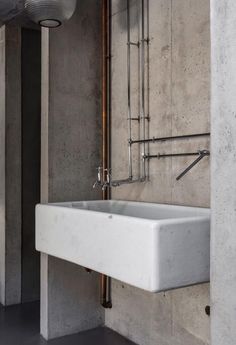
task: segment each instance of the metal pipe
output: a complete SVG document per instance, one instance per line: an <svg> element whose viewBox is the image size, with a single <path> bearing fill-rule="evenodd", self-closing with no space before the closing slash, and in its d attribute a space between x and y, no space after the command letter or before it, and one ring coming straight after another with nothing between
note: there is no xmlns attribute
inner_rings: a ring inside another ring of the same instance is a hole
<svg viewBox="0 0 236 345"><path fill-rule="evenodd" d="M176 180L178 181L179 180L184 176L198 163L206 156L209 156L210 154L211 153L207 150L202 150L204 151L199 151L199 157L186 168L181 174L177 176Z"/></svg>
<svg viewBox="0 0 236 345"><path fill-rule="evenodd" d="M132 42L128 41L127 44L127 45L131 45L139 47L140 43L138 42Z"/></svg>
<svg viewBox="0 0 236 345"><path fill-rule="evenodd" d="M133 179L127 178L128 179L115 180L111 181L111 186L114 187L118 187L125 184L131 184L139 182L143 182L145 181L141 178L134 179L133 177Z"/></svg>
<svg viewBox="0 0 236 345"><path fill-rule="evenodd" d="M132 119L131 98L131 51L130 30L130 2L131 1L127 0L127 92L128 100L127 98L128 104L128 137L129 135L128 142L128 154L129 174L129 179L131 179L131 181L133 177L132 156L132 143L131 145L132 137Z"/></svg>
<svg viewBox="0 0 236 345"><path fill-rule="evenodd" d="M102 174L103 182L105 179L105 169L108 169L108 138L109 134L108 121L108 111L107 107L108 101L108 73L107 62L108 42L108 38L107 21L108 11L107 0L103 0L102 3L102 168L103 166ZM108 199L107 190L103 190L103 198L104 200Z"/></svg>
<svg viewBox="0 0 236 345"><path fill-rule="evenodd" d="M150 21L149 4L149 0L146 0L146 7L147 15L146 13L147 27L147 41L146 39L147 47L147 89L146 87L147 93L147 115L146 115L148 123L147 130L147 136L149 139L150 135ZM146 179L149 179L150 174L149 167L150 169L149 163L150 162L147 162L146 167ZM150 146L148 142L147 144L147 148L146 153L147 151L149 155L150 150Z"/></svg>
<svg viewBox="0 0 236 345"><path fill-rule="evenodd" d="M191 152L187 153L176 153L164 154L148 155L144 156L144 159L164 158L173 157L177 157L194 156L199 156L199 152Z"/></svg>
<svg viewBox="0 0 236 345"><path fill-rule="evenodd" d="M177 181L181 179L184 176L199 162L205 157L208 156L210 156L210 151L208 150L200 150L196 152L179 153L161 154L151 155L147 155L143 157L146 160L155 159L153 158L161 159L159 158L177 157L194 156L198 156L198 158L193 161L182 173L178 175L176 179Z"/></svg>
<svg viewBox="0 0 236 345"><path fill-rule="evenodd" d="M102 0L102 148L103 182L106 178L105 174L110 168L110 159L109 155L110 147L110 124L108 111L109 93L109 86L108 88L109 80L109 62L108 57L110 56L109 37L109 33L110 11L111 4L109 0ZM101 275L100 279L101 301L101 305L105 308L112 308L111 295L111 279L105 275ZM110 195L110 190L107 188L102 190L102 194L103 200L109 199Z"/></svg>
<svg viewBox="0 0 236 345"><path fill-rule="evenodd" d="M145 143L146 133L145 125L146 120L145 107L145 46L144 48L145 42L145 28L144 30L145 23L144 14L145 16L144 10L145 12L144 5L144 0L141 0L140 6L141 8L141 16L140 14L141 22L141 41L140 62L140 67L141 71L140 75L141 81L140 103L140 114L142 125L142 136L143 140L142 145L142 157L144 157L146 153L146 147ZM146 163L145 159L142 159L141 162L142 169L142 173L141 173L144 180L146 177Z"/></svg>
<svg viewBox="0 0 236 345"><path fill-rule="evenodd" d="M205 132L207 133L203 133L184 135L173 136L161 137L155 137L143 140L133 140L131 141L131 145L136 144L140 144L144 142L146 143L150 143L159 142L176 140L187 139L193 138L210 136L210 132Z"/></svg>
<svg viewBox="0 0 236 345"><path fill-rule="evenodd" d="M130 13L130 2L131 1L127 0L127 92L128 114L127 118L128 122L128 171L129 177L125 179L117 180L111 180L109 186L112 187L117 187L126 184L130 184L140 182L145 182L144 171L141 178L134 179L133 176L132 148L132 121L140 121L144 122L146 118L144 108L145 95L144 72L145 65L144 56L144 0L142 0L142 15L140 15L141 19L142 31L142 35L143 41L141 38L142 44L142 49L140 61L141 61L140 66L142 66L141 70L142 80L142 88L140 102L142 111L141 112L142 116L136 117L138 118L132 116L131 88L131 46L137 46L137 48L140 48L140 42L135 43L131 41ZM143 159L143 166L145 165L145 161ZM145 126L143 126L144 130L145 131ZM145 132L144 133L144 139L145 137ZM144 150L143 156L145 152Z"/></svg>
<svg viewBox="0 0 236 345"><path fill-rule="evenodd" d="M127 0L127 84L128 94L127 98L128 106L128 114L127 118L128 122L128 178L117 180L111 180L111 167L109 155L111 151L110 149L111 105L111 62L106 66L103 58L103 99L102 103L103 111L103 154L102 177L98 174L98 178L93 187L99 186L102 187L103 193L103 199L106 199L110 197L110 187L117 187L124 184L128 184L140 182L144 182L146 179L145 169L143 169L143 173L141 177L134 179L133 176L132 147L132 121L140 121L142 116L136 117L132 117L131 87L131 46L135 46L140 47L140 42L131 42L130 11L130 1ZM142 57L142 88L141 95L143 130L144 131L143 136L145 139L145 120L149 119L145 114L145 61L144 42L150 41L144 37L145 33L144 27L145 25L144 14L145 16L144 7L144 0L142 0L142 16L140 15L142 22L142 39L141 39L143 48ZM110 60L111 54L111 18L106 26L110 28L103 37L103 57L105 56ZM107 108L105 111L105 106L108 103L109 110L107 115ZM105 49L105 42L110 46ZM109 6L111 9L111 0L108 0L110 5ZM146 164L143 158L142 165ZM143 151L143 155L145 155L146 151ZM104 39L105 35L109 38ZM109 89L107 86L109 82ZM103 22L104 20L104 14L103 16Z"/></svg>
<svg viewBox="0 0 236 345"><path fill-rule="evenodd" d="M107 101L108 113L108 127L109 131L108 140L107 146L108 144L108 172L107 170L108 176L111 174L111 165L112 167L111 158L111 129L112 123L111 125L112 117L112 12L112 0L107 0L108 2L108 19L107 17L108 23L107 27L108 35L108 39L107 43L108 45L107 54L108 52L107 59L108 79L108 97ZM109 188L108 193L108 197L110 200L111 196L111 191Z"/></svg>

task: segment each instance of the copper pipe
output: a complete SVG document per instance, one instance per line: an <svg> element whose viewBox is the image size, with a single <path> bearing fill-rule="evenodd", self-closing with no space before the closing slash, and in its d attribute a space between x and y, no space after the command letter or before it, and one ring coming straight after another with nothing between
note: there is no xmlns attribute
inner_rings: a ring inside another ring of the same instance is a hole
<svg viewBox="0 0 236 345"><path fill-rule="evenodd" d="M108 11L107 0L102 0L102 155L103 177L103 181L106 178L104 170L108 168L108 111L107 107L108 103L108 68L107 63L108 41L107 23ZM103 190L103 200L108 200L107 190Z"/></svg>
<svg viewBox="0 0 236 345"><path fill-rule="evenodd" d="M109 32L110 34L110 6L111 8L110 0L102 0L102 155L103 177L104 181L106 177L105 174L105 169L110 169L110 122L109 101L109 77L110 79L109 70L110 46L109 44L110 38ZM111 297L111 279L105 275L101 275L100 279L101 301L101 305L105 308L112 308ZM110 199L110 189L106 188L102 193L103 200L107 200Z"/></svg>

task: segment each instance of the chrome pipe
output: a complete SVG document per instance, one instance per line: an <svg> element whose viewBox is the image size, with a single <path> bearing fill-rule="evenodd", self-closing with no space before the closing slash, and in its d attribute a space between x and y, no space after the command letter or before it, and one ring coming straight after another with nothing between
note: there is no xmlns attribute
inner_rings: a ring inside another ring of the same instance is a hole
<svg viewBox="0 0 236 345"><path fill-rule="evenodd" d="M146 42L147 46L147 85L146 89L147 95L147 110L146 116L147 124L147 132L146 134L148 139L150 136L150 19L149 4L149 0L146 0L146 14L147 26L146 24L147 30L146 28L147 32L146 37L147 38ZM150 169L149 161L147 161L146 166L146 179L149 179L150 173L149 169ZM150 147L149 143L147 143L146 150L146 152L150 153Z"/></svg>
<svg viewBox="0 0 236 345"><path fill-rule="evenodd" d="M131 41L130 9L130 1L127 0L127 92L128 114L127 118L128 124L128 178L117 180L112 180L110 168L106 168L107 166L111 167L110 160L110 155L106 156L104 152L107 152L106 146L110 148L110 137L105 130L110 124L111 119L105 111L103 115L103 157L105 158L102 169L102 178L101 175L101 171L98 171L98 178L93 187L102 187L103 195L107 198L110 193L110 188L126 184L130 184L140 182L145 182L146 178L145 168L142 169L141 177L133 178L132 146L133 142L132 137L132 121L143 122L143 137L145 141L145 122L148 118L145 113L145 42L150 41L145 38L145 22L144 18L145 14L144 7L144 0L141 0L141 7L142 13L140 12L142 35L140 40L136 43ZM141 109L142 116L134 117L132 115L131 85L131 46L141 47L141 43L142 41L142 50L140 53L140 72L142 76L140 91L140 102L142 105L142 111ZM111 85L109 87L109 97L108 101L109 115L111 114ZM104 89L103 96L103 109L106 103L105 101L105 95L107 94ZM111 84L111 69L108 72L110 84ZM144 167L147 162L142 158L142 166ZM142 156L146 154L145 150L142 151ZM111 51L108 55L109 61L111 56ZM111 68L111 61L108 66ZM144 143L142 147L146 147ZM111 33L111 27L109 31ZM111 48L111 43L109 45ZM109 153L110 149L108 149Z"/></svg>
<svg viewBox="0 0 236 345"><path fill-rule="evenodd" d="M131 97L131 57L130 36L130 29L131 31L130 24L130 2L131 1L127 0L127 86L128 90L127 94L128 100L127 98L128 104L128 137L129 135L128 142L128 151L129 179L133 179L132 155L132 147L131 143L132 139L132 118Z"/></svg>
<svg viewBox="0 0 236 345"><path fill-rule="evenodd" d="M144 156L144 159L150 160L148 159L153 159L157 158L158 159L162 158L177 157L181 157L194 156L198 156L200 155L199 151L195 152L179 153L160 154L160 153L153 155L148 155Z"/></svg>
<svg viewBox="0 0 236 345"><path fill-rule="evenodd" d="M147 155L143 157L145 160L156 159L166 158L173 157L181 157L194 156L198 156L183 172L178 175L176 179L177 181L181 179L184 176L197 164L205 157L210 156L210 151L205 149L204 150L200 150L196 152L190 152L178 153L160 154L160 153L153 155Z"/></svg>
<svg viewBox="0 0 236 345"><path fill-rule="evenodd" d="M179 140L188 139L202 137L208 137L211 135L210 132L205 132L207 133L202 133L183 135L174 136L162 137L157 137L149 138L144 140L140 139L136 140L132 140L131 144L140 144L144 142L147 143L151 143L169 141Z"/></svg>
<svg viewBox="0 0 236 345"><path fill-rule="evenodd" d="M146 134L146 129L145 127L146 123L145 102L145 19L144 17L145 13L144 4L144 0L140 0L140 6L141 34L141 41L140 62L140 77L141 81L140 104L140 114L142 126L142 137L144 141L142 143L142 156L143 158L146 154L146 146L145 142ZM142 171L141 174L142 178L146 179L146 163L145 159L142 159L141 162Z"/></svg>
<svg viewBox="0 0 236 345"><path fill-rule="evenodd" d="M127 45L131 45L139 47L140 43L138 42L132 42L128 41L127 44Z"/></svg>
<svg viewBox="0 0 236 345"><path fill-rule="evenodd" d="M131 184L139 182L143 182L145 181L141 178L133 179L135 178L131 179L130 178L126 179L116 180L111 181L111 186L114 187L118 187L122 185L129 184Z"/></svg>

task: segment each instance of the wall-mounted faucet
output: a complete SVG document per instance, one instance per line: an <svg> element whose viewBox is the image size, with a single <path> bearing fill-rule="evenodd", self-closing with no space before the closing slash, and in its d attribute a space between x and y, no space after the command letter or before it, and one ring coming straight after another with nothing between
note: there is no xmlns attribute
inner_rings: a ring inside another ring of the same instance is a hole
<svg viewBox="0 0 236 345"><path fill-rule="evenodd" d="M93 185L93 189L94 188L101 186L102 186L103 182L102 184L103 167L98 167L97 170L97 179Z"/></svg>
<svg viewBox="0 0 236 345"><path fill-rule="evenodd" d="M101 166L97 168L97 179L93 185L93 188L100 187L104 192L107 188L111 187L111 169L105 169Z"/></svg>
<svg viewBox="0 0 236 345"><path fill-rule="evenodd" d="M104 180L102 186L102 190L105 191L106 189L110 187L111 183L111 169L104 169Z"/></svg>
<svg viewBox="0 0 236 345"><path fill-rule="evenodd" d="M97 188L98 187L102 189L104 191L108 189L108 188L117 187L121 186L121 185L137 183L138 182L145 182L145 179L141 178L133 179L135 178L130 178L119 180L112 180L112 174L111 169L103 169L103 167L98 167L97 170L98 171L97 175L97 179L93 185L93 188Z"/></svg>

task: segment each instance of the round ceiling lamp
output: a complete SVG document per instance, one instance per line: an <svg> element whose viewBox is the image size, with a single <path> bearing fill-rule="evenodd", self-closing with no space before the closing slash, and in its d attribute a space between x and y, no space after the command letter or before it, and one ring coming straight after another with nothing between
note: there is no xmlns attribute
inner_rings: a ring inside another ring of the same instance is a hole
<svg viewBox="0 0 236 345"><path fill-rule="evenodd" d="M51 28L55 28L59 26L64 22L70 19L74 13L76 8L77 0L25 0L25 9L30 19L37 24L44 27Z"/></svg>

